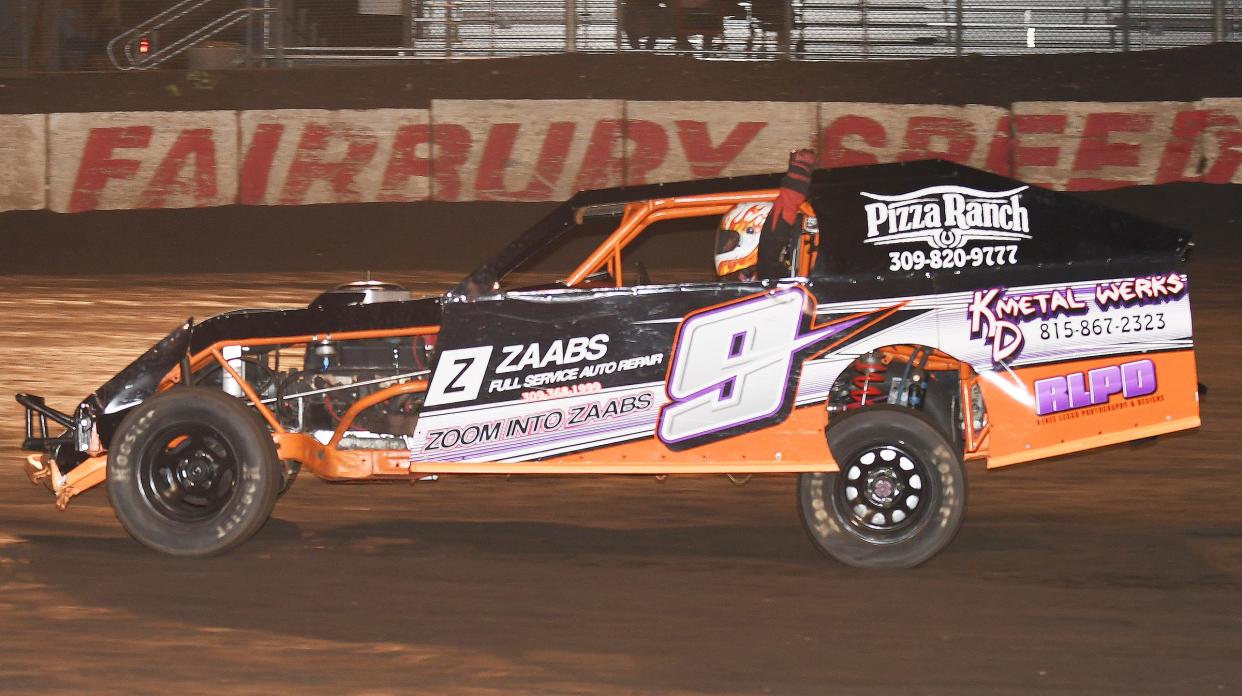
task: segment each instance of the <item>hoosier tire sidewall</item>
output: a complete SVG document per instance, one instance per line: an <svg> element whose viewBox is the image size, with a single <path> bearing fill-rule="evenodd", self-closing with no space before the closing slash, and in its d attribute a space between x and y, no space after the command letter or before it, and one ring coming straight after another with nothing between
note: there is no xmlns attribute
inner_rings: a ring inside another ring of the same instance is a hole
<svg viewBox="0 0 1242 696"><path fill-rule="evenodd" d="M799 479L798 494L804 528L820 550L835 559L852 566L870 568L907 568L919 565L943 550L952 540L961 526L966 504L965 474L960 454L956 453L938 425L924 414L899 407L874 407L845 417L829 429L830 447L840 467L849 465L842 459L873 445L897 445L911 451L936 475L936 489L930 513L911 537L885 543L868 540L855 531L848 520L849 511L838 509L834 488L839 472L802 474Z"/></svg>
<svg viewBox="0 0 1242 696"><path fill-rule="evenodd" d="M222 553L240 544L257 532L268 519L281 487L281 477L271 434L252 412L235 398L208 388L178 387L152 397L132 410L119 426L110 451L107 471L108 495L116 516L128 533L142 544L160 552L181 556L207 556ZM191 523L171 519L154 509L142 490L139 458L146 452L155 434L166 427L179 423L200 423L211 426L227 438L237 459L238 476L232 496L223 509L209 520Z"/></svg>

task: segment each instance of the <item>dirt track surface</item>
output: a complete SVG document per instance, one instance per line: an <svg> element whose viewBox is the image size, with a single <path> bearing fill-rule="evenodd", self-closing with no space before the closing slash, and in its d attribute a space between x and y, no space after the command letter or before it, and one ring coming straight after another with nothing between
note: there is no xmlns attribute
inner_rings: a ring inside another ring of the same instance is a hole
<svg viewBox="0 0 1242 696"><path fill-rule="evenodd" d="M86 276L54 281L28 276L0 276L0 486L0 692L78 693L777 694L1237 693L1242 690L1242 508L1237 433L1242 431L1235 284L1242 266L1233 246L1204 240L1190 272L1201 378L1211 386L1200 430L1137 448L1126 446L993 472L971 469L968 512L963 530L947 551L915 571L867 572L845 567L818 555L799 527L792 477L762 477L739 489L720 477L514 478L448 477L433 485L330 485L304 476L278 504L273 520L249 543L223 558L191 562L158 556L130 540L113 517L104 490L89 491L60 514L45 489L32 487L19 469L20 412L8 395L30 390L67 409L186 316L202 317L227 307L296 305L349 275ZM441 288L451 275L409 272L384 275L422 289Z"/></svg>

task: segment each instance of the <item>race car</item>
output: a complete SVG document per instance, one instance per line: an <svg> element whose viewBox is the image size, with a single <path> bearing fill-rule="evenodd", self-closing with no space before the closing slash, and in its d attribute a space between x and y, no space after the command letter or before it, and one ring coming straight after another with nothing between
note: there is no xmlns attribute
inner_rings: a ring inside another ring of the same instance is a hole
<svg viewBox="0 0 1242 696"><path fill-rule="evenodd" d="M265 524L279 496L303 468L328 481L406 480L446 474L797 474L799 507L810 537L828 556L861 567L915 567L945 548L962 524L966 503L965 460L995 468L1188 429L1200 425L1186 262L1192 244L1186 234L1082 200L954 163L923 161L814 171L776 277L720 279L713 275L653 280L633 251L672 220L715 221L739 204L772 201L780 195L780 173L581 192L561 205L441 296L415 298L398 286L364 281L323 294L304 309L231 311L196 324L189 319L66 414L25 394L27 473L53 490L62 509L78 494L104 481L119 521L136 540L158 551L184 556L216 555L242 543ZM523 286L521 270L537 258L582 245L603 226L603 240L556 281Z"/></svg>

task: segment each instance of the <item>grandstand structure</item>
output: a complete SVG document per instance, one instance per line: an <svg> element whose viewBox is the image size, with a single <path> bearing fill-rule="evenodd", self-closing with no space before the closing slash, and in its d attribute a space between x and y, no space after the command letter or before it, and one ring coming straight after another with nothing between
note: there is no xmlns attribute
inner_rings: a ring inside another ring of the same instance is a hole
<svg viewBox="0 0 1242 696"><path fill-rule="evenodd" d="M498 57L574 52L607 53L648 52L689 54L708 59L840 60L1140 50L1242 40L1242 0L384 0L126 0L6 0L0 4L0 66L21 70L144 69L163 67L245 67L359 63L411 59Z"/></svg>

